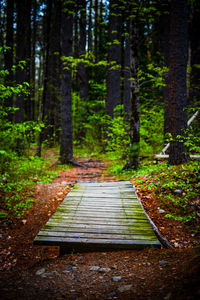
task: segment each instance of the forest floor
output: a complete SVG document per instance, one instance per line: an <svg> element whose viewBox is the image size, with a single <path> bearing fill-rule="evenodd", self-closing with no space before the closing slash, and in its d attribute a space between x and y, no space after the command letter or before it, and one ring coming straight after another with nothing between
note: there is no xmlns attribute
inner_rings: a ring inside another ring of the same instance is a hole
<svg viewBox="0 0 200 300"><path fill-rule="evenodd" d="M83 253L68 253L59 257L59 247L51 247L33 246L34 238L65 197L77 180L86 181L112 181L118 179L107 175L106 166L100 161L81 158L79 162L88 166L88 168L74 167L66 171L60 172L58 177L50 184L37 184L34 193L34 206L24 218L9 225L2 222L0 230L0 299L74 299L78 300L85 299L174 299L200 299L200 247L195 245L195 237L182 223L165 218L158 210L159 204L150 192L136 187L139 196L147 212L162 234L174 247L174 249L156 249L152 248L141 250L131 250ZM135 179L131 179L132 185Z"/></svg>

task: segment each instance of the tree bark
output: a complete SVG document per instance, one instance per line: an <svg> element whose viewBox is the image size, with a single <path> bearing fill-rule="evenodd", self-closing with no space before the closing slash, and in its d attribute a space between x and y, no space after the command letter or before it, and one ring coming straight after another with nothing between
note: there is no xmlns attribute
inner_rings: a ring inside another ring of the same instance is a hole
<svg viewBox="0 0 200 300"><path fill-rule="evenodd" d="M161 43L161 50L163 55L164 61L163 59L164 66L169 68L170 50L170 9L169 0L165 0L165 1L160 2L160 12L164 11L165 13L160 15L159 22L160 39ZM168 73L167 71L164 75L164 81L166 85L166 86L163 87L163 91L164 109L164 135L165 135L170 132L169 131L169 105L168 107L169 101L169 78Z"/></svg>
<svg viewBox="0 0 200 300"><path fill-rule="evenodd" d="M130 80L131 76L130 71L130 20L127 20L126 25L126 30L125 41L124 60L124 94L123 92L124 100L124 119L126 124L129 124L130 120L130 105L131 85Z"/></svg>
<svg viewBox="0 0 200 300"><path fill-rule="evenodd" d="M110 2L109 28L109 40L110 44L108 52L108 63L112 65L108 66L107 75L107 93L106 110L106 114L113 117L114 108L121 103L121 89L120 85L121 81L120 82L121 68L120 66L121 62L121 45L120 41L121 33L121 16L119 16L120 11L119 10L119 5L116 1L112 0Z"/></svg>
<svg viewBox="0 0 200 300"><path fill-rule="evenodd" d="M37 25L37 13L38 9L37 0L34 0L33 3L33 8L32 17L33 21L32 30L32 34L31 55L31 96L31 120L35 121L36 119L36 97L36 67L35 63L36 47L36 39L38 26Z"/></svg>
<svg viewBox="0 0 200 300"><path fill-rule="evenodd" d="M13 22L14 4L14 0L7 0L7 5L6 12L7 10L6 21L6 46L10 48L6 50L5 57L5 69L8 70L9 74L6 77L6 83L8 86L13 84L13 73L12 69L13 63ZM11 96L5 100L5 106L8 107L13 107L13 97ZM12 121L13 117L12 113L8 111L8 120L11 121Z"/></svg>
<svg viewBox="0 0 200 300"><path fill-rule="evenodd" d="M140 141L140 131L139 108L139 84L138 80L139 62L139 55L138 51L139 45L139 35L137 14L132 18L131 23L131 46L130 50L131 56L130 70L131 74L131 91L130 100L131 104L130 119L130 150L129 167L131 167L135 169L137 169L139 165L139 153L140 149L139 145Z"/></svg>
<svg viewBox="0 0 200 300"><path fill-rule="evenodd" d="M98 12L99 4L99 0L94 0L95 2L95 8L94 6L95 12L95 17L94 32L94 48L95 62L99 61L98 60Z"/></svg>
<svg viewBox="0 0 200 300"><path fill-rule="evenodd" d="M30 19L29 2L28 0L17 0L16 2L17 16L17 20L16 43L16 61L17 65L20 61L26 61L26 66L22 69L18 66L16 73L16 82L19 84L23 84L25 81L30 79L30 70L29 65L30 67L30 62L27 61L27 58L29 58L30 48L29 50L30 45L29 40L30 35L29 32ZM20 123L24 122L25 95L21 94L16 97L16 101L15 104L18 109L15 115L15 119L16 123Z"/></svg>
<svg viewBox="0 0 200 300"><path fill-rule="evenodd" d="M187 114L186 109L187 101L186 78L187 56L187 0L171 0L171 20L170 37L171 41L170 48L170 59L169 82L169 130L172 136L172 142L170 143L169 156L169 165L175 165L180 164L186 162L188 159L187 149L184 144L184 143L179 140L177 136L185 136L185 132L184 132L187 127Z"/></svg>
<svg viewBox="0 0 200 300"><path fill-rule="evenodd" d="M92 0L90 0L89 3L89 9L88 24L88 51L92 51L93 50L92 37Z"/></svg>
<svg viewBox="0 0 200 300"><path fill-rule="evenodd" d="M193 5L192 10L192 17L190 25L190 36L191 56L191 68L192 66L191 73L191 85L190 98L189 98L191 107L198 106L200 105L200 68L196 66L200 65L200 38L199 40L200 34L200 1L196 1Z"/></svg>
<svg viewBox="0 0 200 300"><path fill-rule="evenodd" d="M84 57L84 56L86 52L86 0L82 0L81 3L80 7L81 11L80 26L80 36L79 49L79 53L80 57ZM78 69L78 73L80 81L80 99L84 101L87 99L88 95L88 80L87 75L86 68L84 63L80 63Z"/></svg>
<svg viewBox="0 0 200 300"><path fill-rule="evenodd" d="M60 160L63 165L72 161L73 161L73 157L72 134L72 101L71 92L72 80L71 67L68 63L68 69L62 68L61 91L61 130L60 153ZM67 57L72 55L72 35L73 21L73 17L71 13L73 7L69 4L63 4L63 7L61 21L61 55Z"/></svg>

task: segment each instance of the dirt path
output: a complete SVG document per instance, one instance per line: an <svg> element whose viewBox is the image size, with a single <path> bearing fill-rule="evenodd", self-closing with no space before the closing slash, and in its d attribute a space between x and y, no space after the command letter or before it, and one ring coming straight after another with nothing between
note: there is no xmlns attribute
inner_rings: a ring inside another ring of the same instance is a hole
<svg viewBox="0 0 200 300"><path fill-rule="evenodd" d="M78 161L85 164L89 167L85 169L79 167L63 172L50 184L37 185L35 191L35 204L30 213L22 220L8 227L4 224L1 225L0 272L0 299L110 299L196 299L200 298L199 269L199 263L200 251L198 247L193 248L194 238L179 225L163 218L157 211L158 204L150 193L137 189L148 213L164 235L175 246L175 250L157 249L149 249L145 250L81 253L71 253L58 257L59 249L55 247L45 247L33 246L33 239L37 233L47 221L70 190L71 186L78 181L110 181L115 179L107 175L105 166L99 161L89 161L85 158Z"/></svg>

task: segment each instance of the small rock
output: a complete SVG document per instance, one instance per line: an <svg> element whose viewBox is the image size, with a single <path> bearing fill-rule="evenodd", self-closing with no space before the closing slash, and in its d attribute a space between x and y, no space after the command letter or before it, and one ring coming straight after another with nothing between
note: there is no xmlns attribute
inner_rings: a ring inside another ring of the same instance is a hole
<svg viewBox="0 0 200 300"><path fill-rule="evenodd" d="M114 265L110 268L113 269L117 269L117 267L118 266Z"/></svg>
<svg viewBox="0 0 200 300"><path fill-rule="evenodd" d="M168 264L168 261L162 260L163 261L159 261L159 265L162 266Z"/></svg>
<svg viewBox="0 0 200 300"><path fill-rule="evenodd" d="M108 268L101 268L97 271L100 273L106 273L110 271L112 269Z"/></svg>
<svg viewBox="0 0 200 300"><path fill-rule="evenodd" d="M176 194L180 194L178 195L182 194L182 190L178 189L177 188L174 192Z"/></svg>
<svg viewBox="0 0 200 300"><path fill-rule="evenodd" d="M119 292L123 292L128 291L132 289L132 285L126 285L122 286L118 288Z"/></svg>
<svg viewBox="0 0 200 300"><path fill-rule="evenodd" d="M108 297L111 297L116 295L116 293L117 292L113 291L109 293L108 292Z"/></svg>
<svg viewBox="0 0 200 300"><path fill-rule="evenodd" d="M122 278L122 276L116 276L112 278L114 282L117 282L121 280Z"/></svg>
<svg viewBox="0 0 200 300"><path fill-rule="evenodd" d="M161 214L165 213L165 210L161 209L159 209L159 213Z"/></svg>
<svg viewBox="0 0 200 300"><path fill-rule="evenodd" d="M98 266L93 266L88 270L93 271L97 271L101 268Z"/></svg>
<svg viewBox="0 0 200 300"><path fill-rule="evenodd" d="M43 275L41 274L45 273L45 268L42 268L38 270L35 274L36 275Z"/></svg>
<svg viewBox="0 0 200 300"><path fill-rule="evenodd" d="M46 272L41 275L44 279L45 278L49 277L50 278L56 276L54 275L59 276L59 273L56 271L52 271L54 272Z"/></svg>

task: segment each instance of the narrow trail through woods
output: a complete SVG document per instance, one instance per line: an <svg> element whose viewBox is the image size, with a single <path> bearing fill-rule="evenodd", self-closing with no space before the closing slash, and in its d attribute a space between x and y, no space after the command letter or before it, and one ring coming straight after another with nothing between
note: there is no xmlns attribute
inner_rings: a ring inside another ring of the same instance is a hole
<svg viewBox="0 0 200 300"><path fill-rule="evenodd" d="M69 170L60 172L58 177L50 184L36 184L34 195L35 202L31 211L21 220L8 226L2 223L2 235L0 252L1 256L0 267L1 290L0 299L88 299L196 299L200 296L199 283L199 248L188 247L171 250L163 249L129 250L104 252L70 253L60 256L58 247L49 247L33 246L34 237L51 216L70 190L72 185L79 181L112 181L117 179L108 175L106 167L101 161L82 158L77 161L88 168L74 167ZM180 241L176 240L179 233L173 229L174 224L167 220L168 226L156 212L154 200L152 196L150 215L152 219L156 220L160 228L167 228L162 232L166 234L172 228L169 237L182 245ZM138 189L141 197L151 197Z"/></svg>

